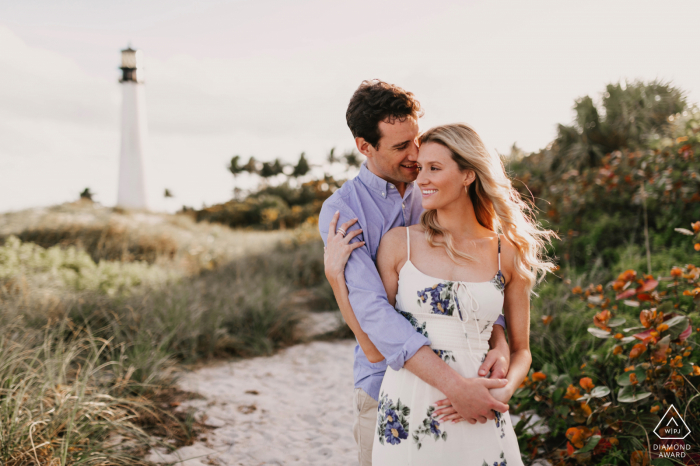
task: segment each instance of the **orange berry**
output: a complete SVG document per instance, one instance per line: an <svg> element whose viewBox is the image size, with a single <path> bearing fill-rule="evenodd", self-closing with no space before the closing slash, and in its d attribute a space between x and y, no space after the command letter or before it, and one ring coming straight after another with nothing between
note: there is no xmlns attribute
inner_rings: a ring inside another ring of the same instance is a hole
<svg viewBox="0 0 700 466"><path fill-rule="evenodd" d="M624 336L623 334L618 332L614 336L614 338L619 340L623 338Z"/></svg>
<svg viewBox="0 0 700 466"><path fill-rule="evenodd" d="M631 371L635 369L635 367L636 366L632 365L627 367L623 370L626 372Z"/></svg>
<svg viewBox="0 0 700 466"><path fill-rule="evenodd" d="M632 359L636 358L640 356L646 351L646 347L643 343L639 343L634 345L631 351L629 357Z"/></svg>
<svg viewBox="0 0 700 466"><path fill-rule="evenodd" d="M637 376L635 372L630 372L629 375L630 384L635 385L639 383Z"/></svg>
<svg viewBox="0 0 700 466"><path fill-rule="evenodd" d="M583 291L581 287L579 286L577 286L573 288L572 291L573 294L581 294Z"/></svg>
<svg viewBox="0 0 700 466"><path fill-rule="evenodd" d="M617 345L613 347L613 354L616 355L620 354L624 351L623 350L622 346L618 345Z"/></svg>
<svg viewBox="0 0 700 466"><path fill-rule="evenodd" d="M700 230L700 221L696 221L696 222L690 224L695 232L699 232Z"/></svg>
<svg viewBox="0 0 700 466"><path fill-rule="evenodd" d="M580 405L581 410L583 411L586 416L590 416L592 412L591 408L590 407L587 403L583 402Z"/></svg>
<svg viewBox="0 0 700 466"><path fill-rule="evenodd" d="M694 249L697 251L700 251L700 243L695 243L694 245Z"/></svg>
<svg viewBox="0 0 700 466"><path fill-rule="evenodd" d="M678 267L673 267L671 270L671 276L674 277L680 277L682 274L682 270Z"/></svg>
<svg viewBox="0 0 700 466"><path fill-rule="evenodd" d="M542 316L542 318L541 318L544 325L548 325L552 322L553 318L553 316Z"/></svg>
<svg viewBox="0 0 700 466"><path fill-rule="evenodd" d="M658 332L662 332L666 330L668 330L669 326L667 324L663 323L657 326L656 329Z"/></svg>
<svg viewBox="0 0 700 466"><path fill-rule="evenodd" d="M581 387L587 391L589 391L596 386L592 383L592 379L588 377L585 377L581 379L579 383Z"/></svg>
<svg viewBox="0 0 700 466"><path fill-rule="evenodd" d="M542 381L546 379L547 378L546 374L545 374L541 372L534 372L532 376L533 381Z"/></svg>
<svg viewBox="0 0 700 466"><path fill-rule="evenodd" d="M658 412L661 408L661 406L659 405L655 405L650 409L650 413L654 413Z"/></svg>

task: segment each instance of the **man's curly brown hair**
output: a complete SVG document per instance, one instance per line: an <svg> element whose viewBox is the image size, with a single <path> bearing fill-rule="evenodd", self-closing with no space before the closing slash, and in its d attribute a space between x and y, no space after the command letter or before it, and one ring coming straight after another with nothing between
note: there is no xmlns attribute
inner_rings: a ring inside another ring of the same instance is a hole
<svg viewBox="0 0 700 466"><path fill-rule="evenodd" d="M410 116L417 119L423 115L420 103L411 92L408 92L397 86L376 79L363 81L351 98L346 113L347 124L355 138L362 137L375 148L379 149L379 141L382 136L379 129L379 122L386 121L392 124L397 120L403 122Z"/></svg>

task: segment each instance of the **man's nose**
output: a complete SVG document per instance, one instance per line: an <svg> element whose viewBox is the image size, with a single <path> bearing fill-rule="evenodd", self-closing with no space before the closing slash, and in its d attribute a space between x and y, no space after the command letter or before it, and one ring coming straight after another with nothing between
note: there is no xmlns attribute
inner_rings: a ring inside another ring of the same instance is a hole
<svg viewBox="0 0 700 466"><path fill-rule="evenodd" d="M408 160L414 163L417 159L418 153L418 146L417 141L414 140L409 146L407 149L408 153Z"/></svg>

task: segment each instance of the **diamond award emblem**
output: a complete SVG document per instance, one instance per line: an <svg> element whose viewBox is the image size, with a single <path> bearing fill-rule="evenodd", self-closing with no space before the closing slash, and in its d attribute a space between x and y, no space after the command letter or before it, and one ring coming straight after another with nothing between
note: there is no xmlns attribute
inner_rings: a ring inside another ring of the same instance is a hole
<svg viewBox="0 0 700 466"><path fill-rule="evenodd" d="M683 439L690 434L690 430L676 409L674 405L671 405L654 430L654 432L659 439L666 440L670 440L674 439L679 440Z"/></svg>

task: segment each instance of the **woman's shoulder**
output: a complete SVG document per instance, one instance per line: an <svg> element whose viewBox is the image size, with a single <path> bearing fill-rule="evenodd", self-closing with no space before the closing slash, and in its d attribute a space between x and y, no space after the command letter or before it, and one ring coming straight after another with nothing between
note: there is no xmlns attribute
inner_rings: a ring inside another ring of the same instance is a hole
<svg viewBox="0 0 700 466"><path fill-rule="evenodd" d="M501 256L502 264L506 265L512 263L516 256L517 252L517 248L515 244L502 233L499 237L500 242Z"/></svg>
<svg viewBox="0 0 700 466"><path fill-rule="evenodd" d="M423 231L423 227L419 224L406 227L395 227L389 230L382 238L381 242L384 243L385 242L394 246L400 244L402 244L405 248L407 239L410 235L411 240L416 235L422 235ZM407 235L407 228L409 231L409 235Z"/></svg>
<svg viewBox="0 0 700 466"><path fill-rule="evenodd" d="M385 233L381 239L380 248L383 246L385 250L389 246L393 247L392 248L401 244L405 247L406 243L407 233L406 234L407 227L394 227Z"/></svg>

